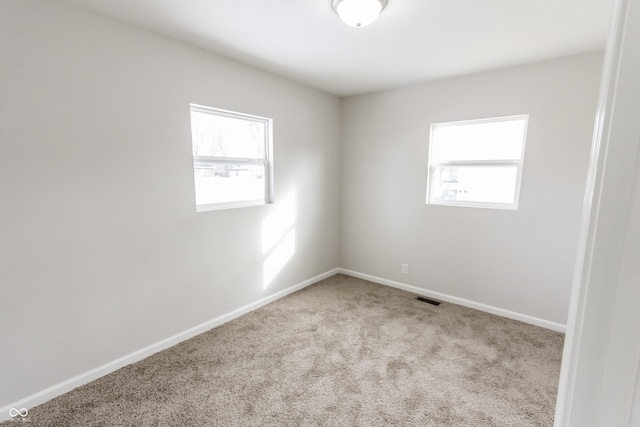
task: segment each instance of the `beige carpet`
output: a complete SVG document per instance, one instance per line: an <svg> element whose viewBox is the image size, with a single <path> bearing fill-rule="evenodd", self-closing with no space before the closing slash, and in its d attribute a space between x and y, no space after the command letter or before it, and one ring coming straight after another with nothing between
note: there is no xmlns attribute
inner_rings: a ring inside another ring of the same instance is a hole
<svg viewBox="0 0 640 427"><path fill-rule="evenodd" d="M337 275L217 328L77 389L31 410L28 416L31 425L56 426L367 426L552 426L563 339L562 334L446 303L436 307L416 300L415 295L343 275ZM11 421L2 425L17 425Z"/></svg>

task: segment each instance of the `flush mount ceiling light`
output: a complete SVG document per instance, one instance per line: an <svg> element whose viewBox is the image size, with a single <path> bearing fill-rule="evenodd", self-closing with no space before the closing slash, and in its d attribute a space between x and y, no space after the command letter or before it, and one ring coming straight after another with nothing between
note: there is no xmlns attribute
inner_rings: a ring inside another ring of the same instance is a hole
<svg viewBox="0 0 640 427"><path fill-rule="evenodd" d="M332 0L332 7L342 20L346 24L353 27L363 27L369 25L377 18L380 13L387 5L387 0Z"/></svg>

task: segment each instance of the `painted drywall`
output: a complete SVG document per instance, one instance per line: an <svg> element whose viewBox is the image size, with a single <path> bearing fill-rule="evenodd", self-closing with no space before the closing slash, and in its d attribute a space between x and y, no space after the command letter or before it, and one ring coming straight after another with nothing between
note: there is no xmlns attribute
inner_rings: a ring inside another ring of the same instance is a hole
<svg viewBox="0 0 640 427"><path fill-rule="evenodd" d="M0 4L0 299L0 408L53 385L338 267L340 99L169 39L55 1L3 0ZM275 205L201 213L195 213L189 114L189 103L193 103L274 118ZM270 283L264 283L265 271L273 266L277 272ZM270 265L274 253L282 256Z"/></svg>
<svg viewBox="0 0 640 427"><path fill-rule="evenodd" d="M603 56L602 51L524 66L343 99L341 254L343 268L558 324L566 324L570 293ZM517 211L427 205L425 201L430 123L529 114L529 122L519 207ZM400 274L402 263L409 264L409 275Z"/></svg>

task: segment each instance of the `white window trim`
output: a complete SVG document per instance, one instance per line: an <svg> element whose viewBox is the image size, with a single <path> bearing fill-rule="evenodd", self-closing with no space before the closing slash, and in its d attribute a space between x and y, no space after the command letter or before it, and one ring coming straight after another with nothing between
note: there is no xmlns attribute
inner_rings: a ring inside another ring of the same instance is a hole
<svg viewBox="0 0 640 427"><path fill-rule="evenodd" d="M265 124L265 155L264 159L256 159L210 156L192 156L194 165L196 161L213 164L232 164L263 165L265 173L265 199L251 200L245 200L207 204L196 204L196 212L202 212L264 205L273 203L274 186L273 183L273 163L272 158L273 154L273 120L269 118L226 110L195 104L190 104L190 112L198 112L263 123Z"/></svg>
<svg viewBox="0 0 640 427"><path fill-rule="evenodd" d="M257 200L245 200L229 202L224 202L212 204L204 204L196 205L196 212L205 212L209 211L230 209L237 208L257 206L261 206L267 204L261 199Z"/></svg>
<svg viewBox="0 0 640 427"><path fill-rule="evenodd" d="M519 207L521 185L528 127L529 115L516 115L470 120L435 123L431 124L430 133L428 159L427 192L427 198L426 203L429 205L437 205L482 208L512 210L517 210ZM524 120L524 125L521 158L514 160L476 160L431 162L434 132L437 126L452 126L464 124L474 124L496 122L503 122L510 120ZM442 166L487 166L491 167L510 166L516 166L517 170L514 199L514 203L496 203L476 201L445 200L431 196L435 183L433 179L436 168Z"/></svg>

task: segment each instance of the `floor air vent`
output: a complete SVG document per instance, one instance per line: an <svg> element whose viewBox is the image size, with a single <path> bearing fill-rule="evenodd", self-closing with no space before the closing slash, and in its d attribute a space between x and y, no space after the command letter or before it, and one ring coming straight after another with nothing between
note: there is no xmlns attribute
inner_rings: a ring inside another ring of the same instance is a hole
<svg viewBox="0 0 640 427"><path fill-rule="evenodd" d="M424 302L435 306L439 306L441 303L442 302L438 301L423 297L419 296L416 299L422 302Z"/></svg>

